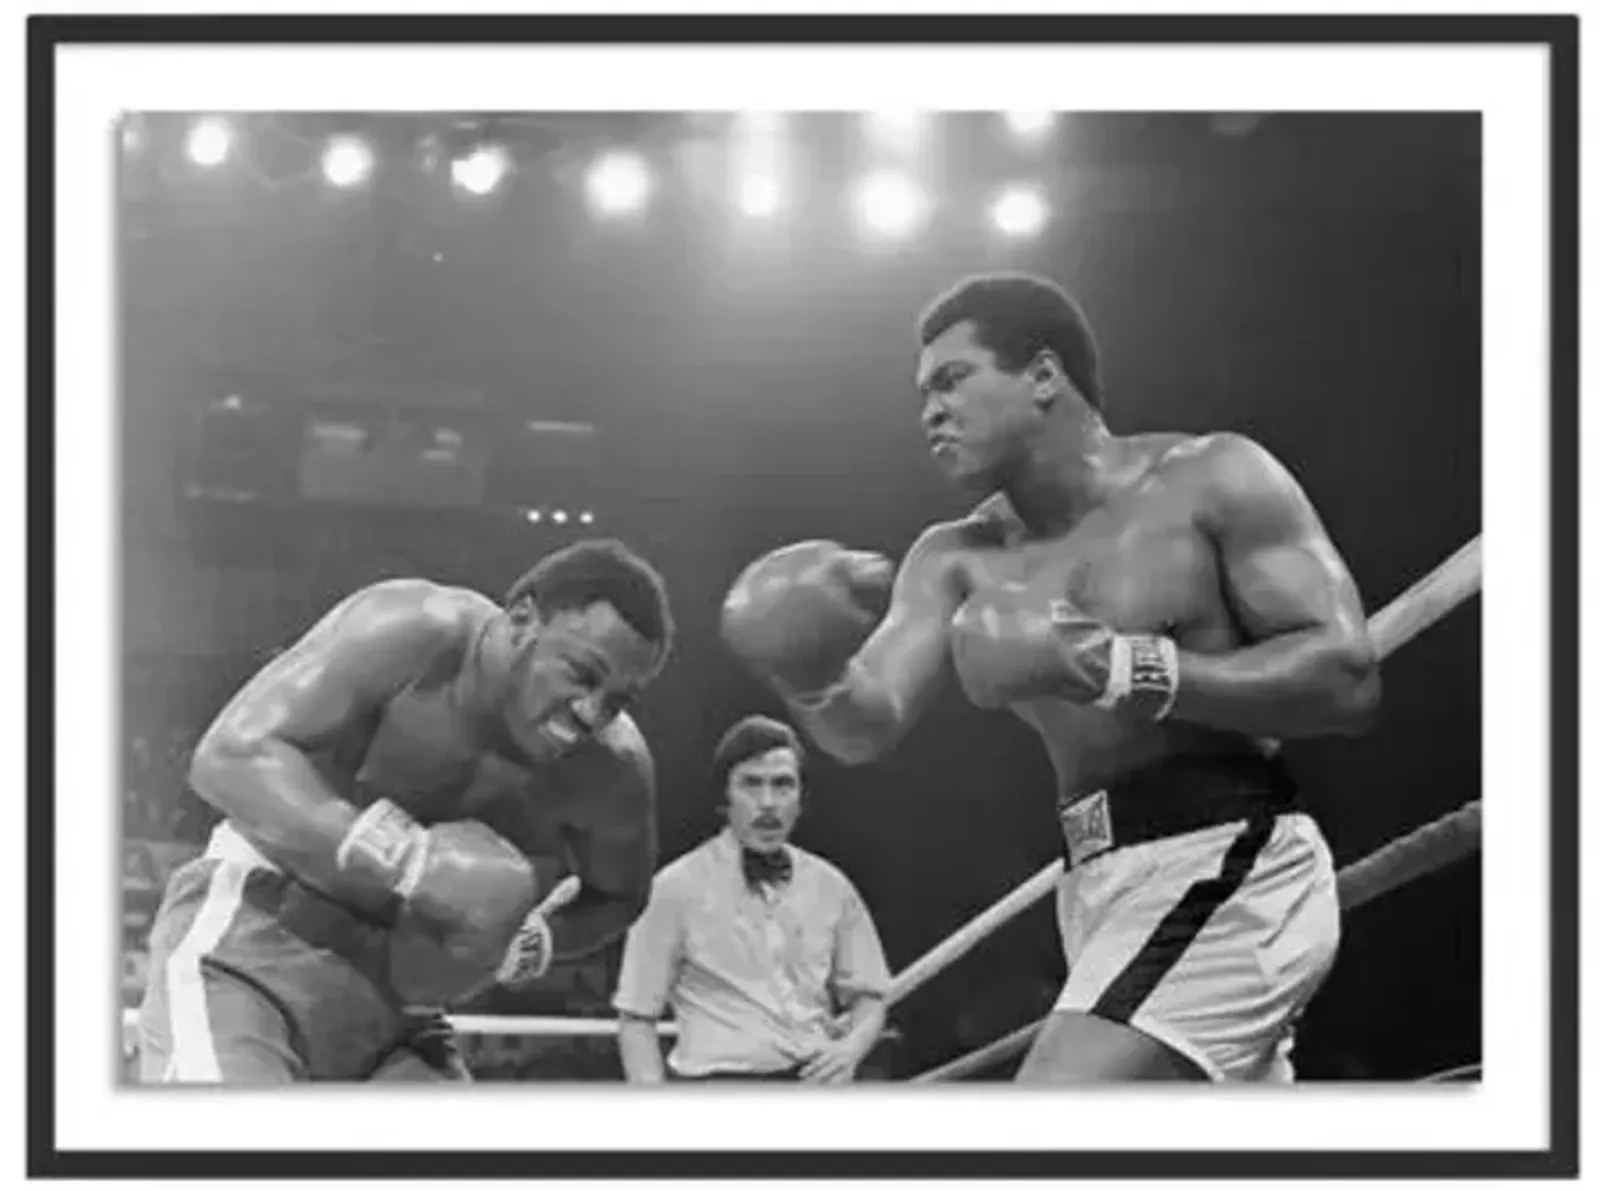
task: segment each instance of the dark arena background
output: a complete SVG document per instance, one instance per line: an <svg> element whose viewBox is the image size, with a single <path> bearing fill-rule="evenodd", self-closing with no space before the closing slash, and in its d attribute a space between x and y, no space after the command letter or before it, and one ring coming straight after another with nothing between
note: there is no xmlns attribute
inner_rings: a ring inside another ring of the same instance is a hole
<svg viewBox="0 0 1600 1191"><path fill-rule="evenodd" d="M132 115L120 130L123 1004L139 999L143 937L167 871L203 843L212 818L184 780L189 750L236 686L347 592L384 576L418 575L498 594L539 554L583 535L620 536L665 573L682 633L673 661L637 711L657 759L663 863L714 829L706 760L725 726L748 711L779 709L719 644L716 612L745 563L785 541L821 537L901 555L921 528L964 507L929 462L916 422L914 318L931 296L968 271L1017 267L1049 274L1081 298L1100 339L1113 431L1237 429L1261 440L1298 473L1375 612L1480 531L1480 127L1475 114L786 116L450 114ZM837 862L862 890L897 970L1059 854L1044 751L1021 725L950 695L886 762L851 770L814 758L797 843ZM1296 1064L1304 1080L1407 1079L1476 1061L1481 1050L1480 889L1476 856L1349 913L1339 963L1302 1024ZM1365 739L1293 744L1286 751L1343 865L1480 795L1479 609L1471 600L1387 662L1381 724ZM997 1038L1047 1010L1063 973L1050 903L1035 907L896 1007L874 1071L901 1079ZM480 1078L620 1079L614 1040L472 1037ZM605 1018L619 950L557 969L530 994L488 997L474 1012Z"/></svg>

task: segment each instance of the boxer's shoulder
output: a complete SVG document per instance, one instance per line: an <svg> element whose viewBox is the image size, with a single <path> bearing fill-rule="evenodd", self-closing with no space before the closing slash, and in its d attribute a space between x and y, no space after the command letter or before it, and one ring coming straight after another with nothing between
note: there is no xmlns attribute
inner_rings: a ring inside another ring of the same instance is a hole
<svg viewBox="0 0 1600 1191"><path fill-rule="evenodd" d="M1226 431L1198 435L1169 433L1133 436L1129 441L1147 456L1151 467L1169 475L1187 478L1206 486L1235 479L1241 472L1247 473L1276 464L1271 455L1260 443L1242 433Z"/></svg>
<svg viewBox="0 0 1600 1191"><path fill-rule="evenodd" d="M1265 446L1246 435L1235 432L1220 432L1187 438L1167 450L1163 470L1191 494L1203 520L1225 522L1301 500L1298 485L1291 473Z"/></svg>
<svg viewBox="0 0 1600 1191"><path fill-rule="evenodd" d="M444 636L469 632L501 610L495 602L477 591L422 579L395 579L375 584L367 590L398 613L409 613L421 623Z"/></svg>
<svg viewBox="0 0 1600 1191"><path fill-rule="evenodd" d="M956 557L975 551L990 551L1017 544L1027 536L1027 531L1004 492L995 492L980 502L961 518L943 523L943 541L949 555Z"/></svg>
<svg viewBox="0 0 1600 1191"><path fill-rule="evenodd" d="M383 580L361 589L348 602L343 623L348 627L380 628L423 642L445 644L465 637L499 609L488 598L467 589L442 585L427 580L406 578Z"/></svg>
<svg viewBox="0 0 1600 1191"><path fill-rule="evenodd" d="M908 552L908 559L913 557L929 564L947 563L963 557L968 551L992 544L997 534L1003 532L1002 521L1008 505L992 503L993 497L962 516L932 523L922 531Z"/></svg>
<svg viewBox="0 0 1600 1191"><path fill-rule="evenodd" d="M373 648L388 654L393 665L424 675L459 658L485 620L497 613L498 607L480 593L418 579L393 579L374 583L353 595L337 628L348 640L370 642Z"/></svg>

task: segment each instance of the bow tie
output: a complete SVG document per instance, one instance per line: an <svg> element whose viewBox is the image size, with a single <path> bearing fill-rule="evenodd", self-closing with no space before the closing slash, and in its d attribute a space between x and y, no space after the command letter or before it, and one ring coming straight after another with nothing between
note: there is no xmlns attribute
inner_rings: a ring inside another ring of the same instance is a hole
<svg viewBox="0 0 1600 1191"><path fill-rule="evenodd" d="M792 862L786 850L781 848L773 852L763 852L746 848L741 850L742 869L747 883L753 890L759 891L765 886L780 886L788 882L792 874Z"/></svg>

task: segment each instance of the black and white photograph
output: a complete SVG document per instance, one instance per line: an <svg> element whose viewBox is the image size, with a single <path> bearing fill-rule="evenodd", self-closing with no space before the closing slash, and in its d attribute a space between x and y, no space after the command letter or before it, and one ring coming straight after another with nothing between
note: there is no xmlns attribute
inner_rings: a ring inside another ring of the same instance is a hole
<svg viewBox="0 0 1600 1191"><path fill-rule="evenodd" d="M1160 42L1161 21L941 18L922 36L836 18L654 19L632 40L579 19L440 21L276 18L241 25L34 23L30 85L34 238L30 419L46 421L55 477L29 504L56 545L55 685L102 683L92 720L56 718L30 801L31 923L52 970L31 973L32 1168L61 1174L704 1175L1431 1173L1576 1169L1575 728L1548 640L1575 609L1575 265L1575 20L1482 28L1424 19L1247 35L1245 21Z"/></svg>

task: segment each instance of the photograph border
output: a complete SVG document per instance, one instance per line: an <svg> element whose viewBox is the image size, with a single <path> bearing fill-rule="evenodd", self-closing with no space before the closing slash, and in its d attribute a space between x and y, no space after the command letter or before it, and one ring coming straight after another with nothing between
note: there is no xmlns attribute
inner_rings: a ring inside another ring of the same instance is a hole
<svg viewBox="0 0 1600 1191"><path fill-rule="evenodd" d="M1454 1177L1572 1176L1578 1170L1578 615L1578 20L1570 15L1450 16L675 16L640 14L626 16L35 16L28 19L27 109L28 243L27 846L28 850L27 1165L29 1177L578 1177L684 1178L821 1177ZM55 1014L55 579L55 50L70 44L334 43L842 44L1248 43L1511 44L1543 46L1549 50L1550 184L1550 640L1563 645L1550 653L1550 1145L1542 1150L1378 1151L569 1151L505 1152L465 1151L63 1151L56 1144Z"/></svg>

